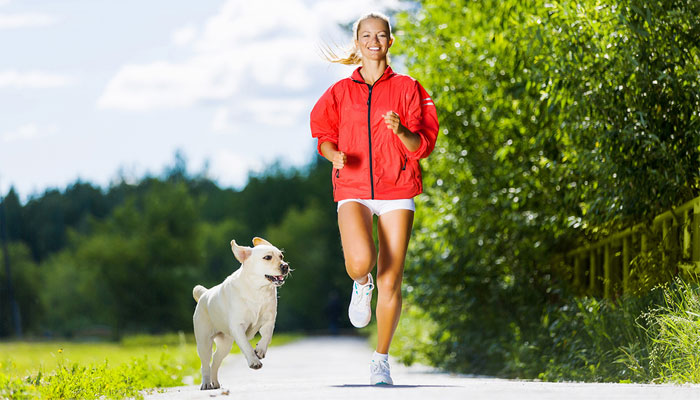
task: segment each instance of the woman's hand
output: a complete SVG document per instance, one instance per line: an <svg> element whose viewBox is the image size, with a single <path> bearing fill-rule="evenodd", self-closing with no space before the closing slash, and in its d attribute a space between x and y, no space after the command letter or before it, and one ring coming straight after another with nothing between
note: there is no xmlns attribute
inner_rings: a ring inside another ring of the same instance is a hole
<svg viewBox="0 0 700 400"><path fill-rule="evenodd" d="M346 154L340 151L337 151L334 155L332 159L333 167L337 169L342 169L347 162L347 158Z"/></svg>
<svg viewBox="0 0 700 400"><path fill-rule="evenodd" d="M402 128L405 129L401 123L399 115L393 111L389 111L383 115L387 128L397 135L402 132Z"/></svg>
<svg viewBox="0 0 700 400"><path fill-rule="evenodd" d="M383 115L387 128L397 135L408 151L416 151L420 145L420 137L401 124L399 115L393 111L389 111Z"/></svg>
<svg viewBox="0 0 700 400"><path fill-rule="evenodd" d="M338 150L336 144L327 141L320 144L320 149L323 156L332 163L334 168L338 169L342 169L347 162L347 158L346 154Z"/></svg>

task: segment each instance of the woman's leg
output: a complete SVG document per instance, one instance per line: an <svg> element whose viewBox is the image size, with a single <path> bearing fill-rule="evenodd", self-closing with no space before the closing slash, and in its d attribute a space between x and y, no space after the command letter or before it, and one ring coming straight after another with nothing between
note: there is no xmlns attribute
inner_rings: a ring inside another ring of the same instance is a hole
<svg viewBox="0 0 700 400"><path fill-rule="evenodd" d="M372 213L367 207L357 202L351 201L341 205L338 211L338 222L347 273L353 280L357 280L361 284L366 283L365 278L372 271L377 259L376 250L372 236Z"/></svg>
<svg viewBox="0 0 700 400"><path fill-rule="evenodd" d="M402 282L405 258L412 228L414 211L401 209L388 212L378 217L378 229L379 249L377 279L376 285L378 290L376 313L378 334L376 353L387 354L398 323L402 304L401 286Z"/></svg>

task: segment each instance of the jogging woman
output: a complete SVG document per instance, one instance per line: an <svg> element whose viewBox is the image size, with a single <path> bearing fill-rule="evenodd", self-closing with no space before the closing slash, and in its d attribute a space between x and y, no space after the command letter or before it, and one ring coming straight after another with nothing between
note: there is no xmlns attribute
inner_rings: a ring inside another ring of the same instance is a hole
<svg viewBox="0 0 700 400"><path fill-rule="evenodd" d="M370 384L393 384L388 363L389 348L398 323L402 305L401 287L406 253L412 228L415 205L413 197L423 192L419 159L428 156L433 150L438 132L436 109L429 95L414 78L392 72L387 56L393 41L389 19L382 14L372 13L359 18L354 25L354 47L347 57L339 58L331 53L330 61L351 65L360 65L350 76L335 83L320 98L311 112L311 133L318 141L319 153L333 163L332 178L334 199L338 204L338 222L347 273L354 280L349 311L350 322L356 327L365 327L371 320L371 301L374 284L371 272L377 264L376 280L378 291L376 312L377 326L377 347L370 364ZM378 252L373 237L373 215L377 215Z"/></svg>

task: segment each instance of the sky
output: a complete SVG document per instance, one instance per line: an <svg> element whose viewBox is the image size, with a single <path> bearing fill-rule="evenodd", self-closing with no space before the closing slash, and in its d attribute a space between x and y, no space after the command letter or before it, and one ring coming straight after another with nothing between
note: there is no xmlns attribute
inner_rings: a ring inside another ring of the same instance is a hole
<svg viewBox="0 0 700 400"><path fill-rule="evenodd" d="M223 187L242 188L250 172L259 172L276 161L285 166L304 166L315 157L316 145L309 132L309 112L320 95L334 82L350 74L353 68L326 62L318 50L324 44L343 46L351 42L346 26L368 11L390 12L407 7L401 0L196 0L0 0L0 196L14 187L24 201L54 187L60 190L79 180L106 187L123 179L134 182L146 175L159 175L174 162L177 151L184 156L190 173L204 173Z"/></svg>

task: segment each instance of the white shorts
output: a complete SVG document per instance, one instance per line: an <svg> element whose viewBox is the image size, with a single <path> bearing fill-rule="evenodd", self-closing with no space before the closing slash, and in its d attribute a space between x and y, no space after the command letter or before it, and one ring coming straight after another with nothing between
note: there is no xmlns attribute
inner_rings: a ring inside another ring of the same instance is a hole
<svg viewBox="0 0 700 400"><path fill-rule="evenodd" d="M408 199L382 200L358 199L346 199L338 202L338 211L342 204L349 202L357 202L367 207L375 215L379 216L390 211L401 209L411 210L415 212L415 203L413 198Z"/></svg>

